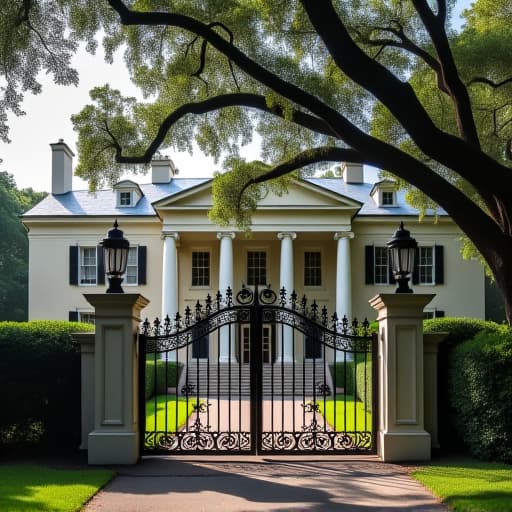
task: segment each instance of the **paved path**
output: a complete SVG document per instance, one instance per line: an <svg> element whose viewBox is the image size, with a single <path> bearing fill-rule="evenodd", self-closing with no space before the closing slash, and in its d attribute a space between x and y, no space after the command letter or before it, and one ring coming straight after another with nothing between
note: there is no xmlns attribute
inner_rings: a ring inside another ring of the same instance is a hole
<svg viewBox="0 0 512 512"><path fill-rule="evenodd" d="M410 478L402 466L380 463L376 457L302 457L298 456L278 457L182 457L147 457L137 466L115 468L119 475L85 507L85 512L242 512L246 511L299 512L323 512L332 511L355 512L393 512L405 510L420 512L447 512L447 508L442 505L418 483Z"/></svg>
<svg viewBox="0 0 512 512"><path fill-rule="evenodd" d="M319 412L313 413L311 409L302 407L302 401L290 397L284 399L276 398L275 400L263 399L262 409L263 415L263 431L302 431L302 426L309 426L314 419L320 429L324 428L324 418ZM209 432L242 431L250 431L250 399L234 397L230 401L226 399L208 399L209 406L199 413L201 424L210 426ZM197 419L197 413L192 413L189 422L189 429L193 429L193 426ZM307 404L312 400L306 400Z"/></svg>

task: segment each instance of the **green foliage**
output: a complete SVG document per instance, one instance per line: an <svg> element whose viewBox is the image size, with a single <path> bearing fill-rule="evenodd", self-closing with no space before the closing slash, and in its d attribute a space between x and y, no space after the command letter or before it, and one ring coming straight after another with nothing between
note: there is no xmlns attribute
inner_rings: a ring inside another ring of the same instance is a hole
<svg viewBox="0 0 512 512"><path fill-rule="evenodd" d="M512 330L507 328L497 332L480 332L474 338L459 345L453 351L451 370L451 384L453 396L453 404L456 414L458 429L471 454L479 458L512 463Z"/></svg>
<svg viewBox="0 0 512 512"><path fill-rule="evenodd" d="M2 221L0 225L0 321L7 320L22 321L27 319L28 313L28 242L26 230L20 219L20 215L44 197L45 193L38 193L30 189L17 190L13 176L5 172L0 172L0 217Z"/></svg>
<svg viewBox="0 0 512 512"><path fill-rule="evenodd" d="M473 318L459 318L447 317L424 320L424 332L429 333L442 332L448 335L439 345L438 362L438 415L440 419L438 423L438 432L439 440L442 450L461 451L465 449L463 436L457 426L457 413L454 407L454 392L452 383L452 372L451 363L454 348L464 342L471 339L480 332L495 333L504 332L505 327L496 323Z"/></svg>
<svg viewBox="0 0 512 512"><path fill-rule="evenodd" d="M350 395L338 395L334 398L328 398L324 400L318 398L316 403L319 405L320 412L330 426L337 432L342 431L354 432L355 431L372 431L372 411L365 410L364 404Z"/></svg>
<svg viewBox="0 0 512 512"><path fill-rule="evenodd" d="M146 431L154 431L177 432L183 427L194 410L194 406L203 402L201 399L188 399L185 397L178 397L174 395L168 395L157 395L146 402ZM154 443L158 443L159 436L157 436Z"/></svg>
<svg viewBox="0 0 512 512"><path fill-rule="evenodd" d="M21 464L13 465L2 465L0 467L0 510L12 512L25 511L75 512L82 509L83 505L102 487L114 476L114 472L106 469L56 469L48 467Z"/></svg>
<svg viewBox="0 0 512 512"><path fill-rule="evenodd" d="M348 361L346 362L337 362L329 367L330 368L333 384L337 388L344 388L345 394L352 395L354 394L354 361Z"/></svg>
<svg viewBox="0 0 512 512"><path fill-rule="evenodd" d="M372 362L370 354L361 354L357 354L356 359L356 383L357 397L364 405L368 412L372 412L373 406L372 400L373 396L372 381L373 383L372 372Z"/></svg>
<svg viewBox="0 0 512 512"><path fill-rule="evenodd" d="M454 511L475 512L504 512L510 509L510 504L512 500L512 469L510 465L501 464L493 462L487 462L466 458L454 458L435 460L426 465L414 468L411 475L429 489Z"/></svg>
<svg viewBox="0 0 512 512"><path fill-rule="evenodd" d="M59 452L77 449L80 439L80 356L79 349L72 340L72 333L90 331L92 326L88 324L58 321L34 321L30 322L0 322L0 387L3 391L0 395L0 409L2 413L0 423L0 452Z"/></svg>
<svg viewBox="0 0 512 512"><path fill-rule="evenodd" d="M260 184L253 184L248 187L243 195L241 195L242 190L251 180L260 176L271 168L262 162L245 162L242 158L228 158L225 166L230 168L230 172L215 175L212 188L213 207L209 213L209 219L221 226L229 226L234 220L237 226L243 229L249 229L252 216L256 210L259 201L271 191L280 196L284 193L291 180L291 176L285 177Z"/></svg>
<svg viewBox="0 0 512 512"><path fill-rule="evenodd" d="M147 360L146 363L145 388L145 396L146 400L152 397L155 393L159 394L166 393L166 389L170 387L176 388L178 386L180 374L182 369L183 364L172 361L158 360Z"/></svg>

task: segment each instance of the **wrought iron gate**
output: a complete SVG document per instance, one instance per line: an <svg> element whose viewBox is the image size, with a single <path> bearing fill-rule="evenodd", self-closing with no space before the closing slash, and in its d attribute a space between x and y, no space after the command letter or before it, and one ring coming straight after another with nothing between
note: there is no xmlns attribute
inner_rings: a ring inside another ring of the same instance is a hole
<svg viewBox="0 0 512 512"><path fill-rule="evenodd" d="M197 302L193 308L187 307L183 316L143 324L139 338L140 424L144 427L141 439L142 453L292 453L375 453L376 409L376 338L368 334L368 321L360 323L328 315L326 308L299 298L294 292L288 296L283 288L278 294L268 287L262 290L243 287L235 296L229 288L225 295L208 296L204 303Z"/></svg>

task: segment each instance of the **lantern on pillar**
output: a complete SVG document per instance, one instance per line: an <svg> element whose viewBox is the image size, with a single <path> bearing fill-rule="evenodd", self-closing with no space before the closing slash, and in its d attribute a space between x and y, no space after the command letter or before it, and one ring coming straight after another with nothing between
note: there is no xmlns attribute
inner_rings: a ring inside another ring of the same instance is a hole
<svg viewBox="0 0 512 512"><path fill-rule="evenodd" d="M414 267L414 260L417 243L415 239L410 237L410 232L404 228L402 221L399 228L395 233L393 237L387 244L390 257L392 271L397 283L396 293L411 293L414 291L407 285Z"/></svg>
<svg viewBox="0 0 512 512"><path fill-rule="evenodd" d="M100 243L103 245L105 270L109 281L109 287L105 293L124 293L121 284L123 280L122 275L126 272L129 246L129 241L124 238L122 230L118 229L117 218L114 223L113 228L108 231L108 236Z"/></svg>

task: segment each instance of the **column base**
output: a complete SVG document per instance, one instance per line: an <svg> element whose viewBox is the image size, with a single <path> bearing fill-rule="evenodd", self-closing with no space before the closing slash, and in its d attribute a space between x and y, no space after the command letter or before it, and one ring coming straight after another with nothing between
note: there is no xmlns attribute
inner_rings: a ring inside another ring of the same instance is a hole
<svg viewBox="0 0 512 512"><path fill-rule="evenodd" d="M88 434L88 464L93 465L132 465L137 463L139 459L139 441L137 433L131 432L110 432L94 431Z"/></svg>
<svg viewBox="0 0 512 512"><path fill-rule="evenodd" d="M430 434L424 431L412 432L386 432L378 431L378 453L381 459L385 462L412 461L427 461L431 459L431 441Z"/></svg>

